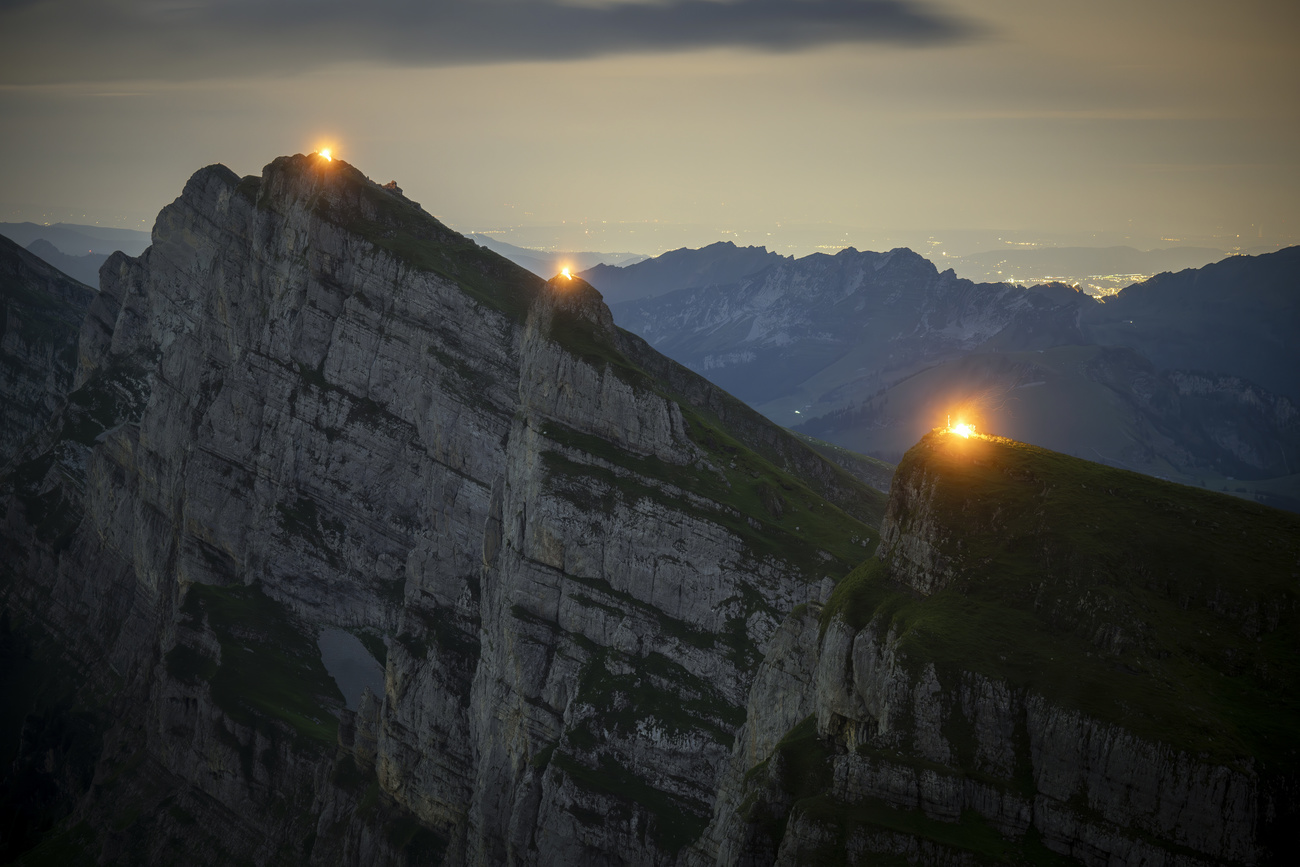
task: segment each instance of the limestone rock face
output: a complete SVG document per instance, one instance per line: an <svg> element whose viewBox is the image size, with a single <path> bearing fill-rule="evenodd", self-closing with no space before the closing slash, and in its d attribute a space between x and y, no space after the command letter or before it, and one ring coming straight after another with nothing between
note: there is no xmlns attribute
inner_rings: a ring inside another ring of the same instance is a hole
<svg viewBox="0 0 1300 867"><path fill-rule="evenodd" d="M937 431L908 453L895 476L877 557L840 582L824 608L795 611L781 626L751 687L745 724L722 781L698 863L739 864L873 863L888 856L929 865L1062 858L1082 864L1283 864L1292 854L1300 764L1293 743L1275 741L1294 685L1295 565L1300 559L1300 524L1292 516L993 438L964 440ZM782 638L793 633L806 636L797 653ZM1190 623L1198 641L1180 647Z"/></svg>
<svg viewBox="0 0 1300 867"><path fill-rule="evenodd" d="M675 863L703 833L763 652L802 653L781 620L872 551L876 533L858 518L881 506L872 491L712 387L616 329L598 294L580 280L545 283L446 229L393 189L374 185L345 163L300 156L275 160L260 178L239 178L220 165L200 170L158 218L151 247L139 257L112 256L81 329L74 385L105 408L95 416L68 410L89 434L49 445L58 460L24 464L28 486L7 501L5 551L14 556L5 609L68 642L95 675L109 727L96 781L120 780L115 798L89 793L78 809L104 828L121 826L120 804L140 803L127 841L93 843L144 862L169 859L168 834L199 862L393 863L440 857L461 864ZM384 662L384 693L341 697L313 648L323 627L351 630ZM766 746L802 703L743 735ZM61 525L40 526L37 510L58 505ZM179 829L176 809L197 822Z"/></svg>

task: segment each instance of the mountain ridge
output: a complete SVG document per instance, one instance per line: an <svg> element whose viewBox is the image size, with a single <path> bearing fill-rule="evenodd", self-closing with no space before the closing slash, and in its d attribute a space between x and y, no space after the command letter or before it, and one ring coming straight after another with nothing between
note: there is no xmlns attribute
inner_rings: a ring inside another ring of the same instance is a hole
<svg viewBox="0 0 1300 867"><path fill-rule="evenodd" d="M56 839L137 861L164 861L180 852L209 864L234 860L393 863L440 854L456 862L497 863L508 855L548 863L638 851L670 861L707 825L716 774L732 743L751 676L784 611L816 596L872 548L884 498L720 390L616 329L598 293L579 279L545 281L469 241L343 162L301 155L273 160L260 177L240 178L220 165L199 170L158 217L152 246L139 257L111 256L76 345L79 367L64 409L5 478L4 610L34 647L55 639L92 675L88 764L55 785L34 758L20 760L92 829ZM349 631L384 660L384 695L365 693L349 711L315 650L316 634L327 629ZM35 703L18 708L29 722L53 711ZM591 814L624 817L614 825L590 824ZM47 827L64 815L51 811L31 827ZM116 780L111 797L88 784ZM212 836L210 821L241 832Z"/></svg>

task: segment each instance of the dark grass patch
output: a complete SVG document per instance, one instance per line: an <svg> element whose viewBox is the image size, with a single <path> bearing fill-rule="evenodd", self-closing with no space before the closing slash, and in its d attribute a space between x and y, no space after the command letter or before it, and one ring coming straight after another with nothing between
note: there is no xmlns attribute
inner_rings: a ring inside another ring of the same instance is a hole
<svg viewBox="0 0 1300 867"><path fill-rule="evenodd" d="M591 706L602 727L627 735L635 734L639 723L649 720L656 720L670 736L699 731L729 748L734 741L734 730L744 723L745 709L730 704L712 684L692 674L679 664L658 653L650 653L643 657L628 657L613 650L603 649L586 663L578 688L578 699ZM613 656L632 669L628 674L614 674L606 663Z"/></svg>
<svg viewBox="0 0 1300 867"><path fill-rule="evenodd" d="M331 746L337 739L337 722L333 710L344 703L336 685L324 667L315 641L297 628L285 607L264 594L259 586L218 587L193 583L189 588L184 608L191 617L204 617L221 645L221 661L209 681L213 698L232 720L275 736L275 725L286 725L302 745Z"/></svg>
<svg viewBox="0 0 1300 867"><path fill-rule="evenodd" d="M580 462L557 450L542 453L550 476L586 477L630 503L643 498L722 526L741 537L756 559L772 556L796 566L808 581L843 574L871 554L878 538L876 531L824 500L799 479L775 466L684 406L693 439L707 451L718 469L672 463L653 455L638 455L605 439L569 428L557 422L547 422L542 434L568 450L594 456L626 472ZM588 507L593 499L591 487L580 487L571 493ZM704 501L683 499L676 491L659 487L656 482L690 493ZM563 496L566 489L557 485L557 493ZM779 496L780 511L772 506Z"/></svg>

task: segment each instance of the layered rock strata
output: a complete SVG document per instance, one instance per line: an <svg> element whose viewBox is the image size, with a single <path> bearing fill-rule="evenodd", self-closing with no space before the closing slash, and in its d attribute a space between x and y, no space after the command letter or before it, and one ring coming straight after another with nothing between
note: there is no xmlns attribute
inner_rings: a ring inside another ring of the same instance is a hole
<svg viewBox="0 0 1300 867"><path fill-rule="evenodd" d="M48 447L6 477L4 605L24 628L66 644L104 731L91 784L63 826L96 859L145 862L188 856L199 862L399 863L444 858L449 863L673 863L701 834L759 662L784 616L872 551L878 495L720 391L615 329L597 293L579 280L543 282L448 230L394 190L380 188L342 162L302 156L275 160L258 179L209 166L158 217L151 246L141 257L112 256L80 333L75 392L45 433ZM354 632L385 665L383 695L342 696L323 665L314 638L326 626Z"/></svg>
<svg viewBox="0 0 1300 867"><path fill-rule="evenodd" d="M698 863L737 864L873 863L885 857L932 865L1028 860L1037 863L1208 865L1289 863L1300 806L1300 754L1286 731L1294 726L1300 521L1290 515L1006 441L936 432L908 453L894 480L878 556L841 582L827 604L794 611L776 634L805 636L796 653L775 640L753 684L745 727L733 753Z"/></svg>

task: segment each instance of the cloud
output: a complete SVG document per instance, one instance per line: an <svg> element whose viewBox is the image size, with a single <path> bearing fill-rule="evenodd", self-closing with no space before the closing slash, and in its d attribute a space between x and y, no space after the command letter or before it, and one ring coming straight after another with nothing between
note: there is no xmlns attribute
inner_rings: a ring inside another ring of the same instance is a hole
<svg viewBox="0 0 1300 867"><path fill-rule="evenodd" d="M522 61L559 61L631 53L675 52L722 47L786 53L832 44L877 43L918 46L959 42L977 34L974 25L912 0L691 0L583 5L551 0L193 0L0 0L0 84L28 84L61 81L223 77L308 70L333 62L358 61L417 66L449 66Z"/></svg>

